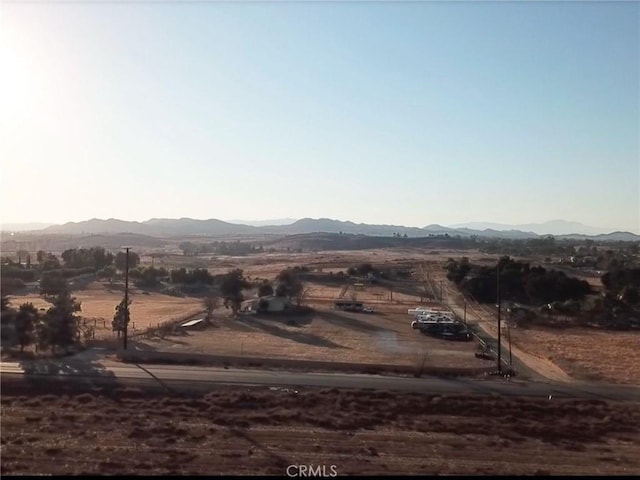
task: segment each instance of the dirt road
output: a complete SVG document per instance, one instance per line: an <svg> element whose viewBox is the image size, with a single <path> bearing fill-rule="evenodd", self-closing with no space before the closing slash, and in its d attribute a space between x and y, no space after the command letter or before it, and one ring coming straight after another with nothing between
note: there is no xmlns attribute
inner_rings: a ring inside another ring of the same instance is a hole
<svg viewBox="0 0 640 480"><path fill-rule="evenodd" d="M445 275L436 269L432 269L431 274L432 282L436 284L441 288L435 289L436 294L441 292L441 301L445 304L460 318L465 318L470 323L476 323L479 328L488 335L497 340L498 335L497 318L491 313L475 302L467 301L459 291L451 286ZM529 353L512 343L511 348L513 355L542 378L552 381L569 383L576 382L566 372L549 360ZM501 338L502 352L508 352L509 348L508 339L504 330L505 323L503 323L503 330Z"/></svg>

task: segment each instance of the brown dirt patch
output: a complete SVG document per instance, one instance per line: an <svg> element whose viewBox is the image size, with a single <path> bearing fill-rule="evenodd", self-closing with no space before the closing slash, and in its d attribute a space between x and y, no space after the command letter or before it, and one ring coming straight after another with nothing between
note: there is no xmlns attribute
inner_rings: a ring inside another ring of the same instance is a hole
<svg viewBox="0 0 640 480"><path fill-rule="evenodd" d="M3 474L103 474L284 475L287 465L335 465L338 474L630 474L640 469L640 407L636 404L593 400L545 399L457 396L429 396L378 391L353 391L330 389L276 390L221 387L203 396L166 396L126 389L106 394L18 396L3 392L1 446Z"/></svg>

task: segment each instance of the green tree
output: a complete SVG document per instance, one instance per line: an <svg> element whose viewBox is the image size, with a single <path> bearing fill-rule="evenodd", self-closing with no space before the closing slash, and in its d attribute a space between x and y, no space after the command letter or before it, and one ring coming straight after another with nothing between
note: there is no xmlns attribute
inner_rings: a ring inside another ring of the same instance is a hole
<svg viewBox="0 0 640 480"><path fill-rule="evenodd" d="M304 288L297 274L289 269L286 269L281 271L276 278L277 284L275 291L275 295L279 297L296 298Z"/></svg>
<svg viewBox="0 0 640 480"><path fill-rule="evenodd" d="M263 282L258 288L258 296L261 297L266 296L270 296L274 294L274 290L272 285L267 282Z"/></svg>
<svg viewBox="0 0 640 480"><path fill-rule="evenodd" d="M40 282L40 294L44 296L56 296L68 292L69 288L66 278L59 272L44 272Z"/></svg>
<svg viewBox="0 0 640 480"><path fill-rule="evenodd" d="M177 284L181 284L186 283L187 276L187 272L185 268L183 267L182 267L178 269L172 269L170 272L170 277L171 283Z"/></svg>
<svg viewBox="0 0 640 480"><path fill-rule="evenodd" d="M129 307L133 301L129 300L128 299L128 303L124 298L115 308L115 312L112 323L112 330L117 332L118 339L124 332L128 327L130 319L130 311Z"/></svg>
<svg viewBox="0 0 640 480"><path fill-rule="evenodd" d="M23 352L25 347L33 343L35 327L38 320L38 311L32 303L23 303L19 308L15 320L15 329L18 342L20 346L20 351Z"/></svg>
<svg viewBox="0 0 640 480"><path fill-rule="evenodd" d="M79 342L81 333L80 322L80 317L75 314L81 310L81 304L66 291L55 296L52 301L53 305L46 312L38 330L38 343L44 347L48 346L55 352L56 347L62 347L67 354L70 346Z"/></svg>
<svg viewBox="0 0 640 480"><path fill-rule="evenodd" d="M218 298L214 294L210 294L203 298L203 306L205 310L206 314L205 320L210 323L213 317L213 313L218 306Z"/></svg>
<svg viewBox="0 0 640 480"><path fill-rule="evenodd" d="M36 254L36 260L41 267L44 262L46 253L42 250L38 250Z"/></svg>
<svg viewBox="0 0 640 480"><path fill-rule="evenodd" d="M55 255L51 253L47 253L42 263L42 269L45 271L57 269L59 269L61 265L59 259Z"/></svg>
<svg viewBox="0 0 640 480"><path fill-rule="evenodd" d="M110 266L106 266L97 272L96 275L99 278L104 279L108 279L110 283L115 276L116 274L116 268L112 265L108 265Z"/></svg>
<svg viewBox="0 0 640 480"><path fill-rule="evenodd" d="M115 265L117 269L121 271L125 271L126 267L126 252L118 252L115 257ZM140 257L137 253L130 251L129 254L129 269L135 268L139 265L140 261Z"/></svg>
<svg viewBox="0 0 640 480"><path fill-rule="evenodd" d="M244 297L242 291L245 289L250 288L250 283L245 278L241 269L235 269L222 276L220 286L220 290L222 294L225 308L231 308L234 317L240 309Z"/></svg>

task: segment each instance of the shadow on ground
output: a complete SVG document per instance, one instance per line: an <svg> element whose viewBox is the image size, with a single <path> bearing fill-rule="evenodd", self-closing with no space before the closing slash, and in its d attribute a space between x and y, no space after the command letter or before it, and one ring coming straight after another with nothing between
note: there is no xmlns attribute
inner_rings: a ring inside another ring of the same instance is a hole
<svg viewBox="0 0 640 480"><path fill-rule="evenodd" d="M277 322L254 316L252 317L240 317L234 320L235 325L244 325L250 331L261 331L276 336L297 342L315 346L330 348L347 348L323 337L310 333L292 331L279 327Z"/></svg>

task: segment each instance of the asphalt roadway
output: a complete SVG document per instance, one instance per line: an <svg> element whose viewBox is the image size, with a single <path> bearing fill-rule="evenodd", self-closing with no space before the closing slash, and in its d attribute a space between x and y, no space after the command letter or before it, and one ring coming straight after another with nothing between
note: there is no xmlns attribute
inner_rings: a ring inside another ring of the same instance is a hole
<svg viewBox="0 0 640 480"><path fill-rule="evenodd" d="M3 388L13 382L42 386L48 382L72 384L81 388L86 387L121 386L160 389L166 391L209 391L225 385L259 386L277 388L297 388L310 387L367 389L432 394L475 394L511 396L544 397L550 400L554 397L584 398L625 401L640 401L640 386L627 386L597 383L577 383L565 384L493 377L474 378L470 377L413 377L355 374L281 371L277 370L257 370L153 364L120 364L107 366L79 361L74 362L72 358L67 361L0 362L0 377Z"/></svg>

